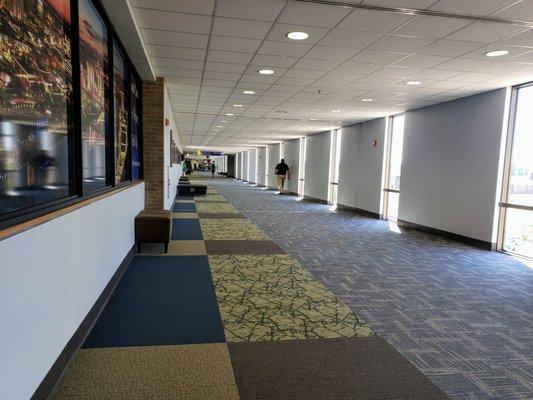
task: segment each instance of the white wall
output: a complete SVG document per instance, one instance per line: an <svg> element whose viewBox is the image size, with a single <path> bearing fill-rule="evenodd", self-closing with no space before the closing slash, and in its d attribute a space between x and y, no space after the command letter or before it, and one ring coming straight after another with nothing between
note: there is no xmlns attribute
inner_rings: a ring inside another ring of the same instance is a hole
<svg viewBox="0 0 533 400"><path fill-rule="evenodd" d="M241 167L242 163L242 153L236 153L235 162L235 177L238 179L242 179Z"/></svg>
<svg viewBox="0 0 533 400"><path fill-rule="evenodd" d="M248 154L249 160L249 172L248 177L250 182L256 183L257 179L256 178L256 171L257 173L256 166L256 161L257 153L255 149L251 149L253 150L249 150Z"/></svg>
<svg viewBox="0 0 533 400"><path fill-rule="evenodd" d="M170 136L172 131L172 136L181 153L183 151L182 147L170 102L170 98L168 94L167 86L165 84L164 96L164 118L169 120L169 125L164 127L164 204L166 210L171 210L177 190L177 184L182 171L182 167L181 163L173 163L170 166Z"/></svg>
<svg viewBox="0 0 533 400"><path fill-rule="evenodd" d="M249 158L249 152L247 151L245 151L242 153L243 155L242 161L243 165L243 174L242 179L246 181L249 181L249 162L248 164Z"/></svg>
<svg viewBox="0 0 533 400"><path fill-rule="evenodd" d="M267 186L273 188L277 188L277 178L275 174L275 167L280 161L280 144L268 145L268 162L267 169L268 179Z"/></svg>
<svg viewBox="0 0 533 400"><path fill-rule="evenodd" d="M257 183L263 185L265 185L266 164L266 147L259 147L257 150L258 155L257 166Z"/></svg>
<svg viewBox="0 0 533 400"><path fill-rule="evenodd" d="M342 128L340 159L338 194L338 204L356 208L356 172L358 168L357 162L359 158L359 144L361 129L361 124L356 124L351 126Z"/></svg>
<svg viewBox="0 0 533 400"><path fill-rule="evenodd" d="M284 142L283 151L283 157L285 161L289 167L289 178L286 184L286 190L294 193L298 193L298 185L300 150L300 139L296 139L290 141Z"/></svg>
<svg viewBox="0 0 533 400"><path fill-rule="evenodd" d="M506 96L506 88L485 93L413 111L406 113L403 159L401 181L399 219L492 243L495 238L494 215L498 190L497 180L500 163L500 148Z"/></svg>
<svg viewBox="0 0 533 400"><path fill-rule="evenodd" d="M307 136L306 160L305 183L305 195L316 199L327 200L329 180L329 173L331 138L331 131L318 134Z"/></svg>
<svg viewBox="0 0 533 400"><path fill-rule="evenodd" d="M29 399L92 307L134 243L134 218L144 207L144 184L139 184L22 233L0 241L0 313L1 317L0 344L0 399L25 400Z"/></svg>

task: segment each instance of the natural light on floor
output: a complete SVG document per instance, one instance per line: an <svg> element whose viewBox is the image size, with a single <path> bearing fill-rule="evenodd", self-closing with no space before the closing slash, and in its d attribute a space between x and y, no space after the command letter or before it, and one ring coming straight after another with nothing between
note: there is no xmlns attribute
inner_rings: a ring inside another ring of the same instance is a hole
<svg viewBox="0 0 533 400"><path fill-rule="evenodd" d="M393 232L401 234L402 233L399 226L398 226L396 222L390 221L389 222L389 229L392 233Z"/></svg>

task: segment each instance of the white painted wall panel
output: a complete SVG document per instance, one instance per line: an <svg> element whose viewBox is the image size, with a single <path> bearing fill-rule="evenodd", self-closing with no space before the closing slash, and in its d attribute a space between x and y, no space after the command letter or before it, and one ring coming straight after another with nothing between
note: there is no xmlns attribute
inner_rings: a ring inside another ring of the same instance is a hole
<svg viewBox="0 0 533 400"><path fill-rule="evenodd" d="M331 148L331 132L328 132L307 136L306 160L305 183L305 195L316 199L327 200L329 180L330 146Z"/></svg>

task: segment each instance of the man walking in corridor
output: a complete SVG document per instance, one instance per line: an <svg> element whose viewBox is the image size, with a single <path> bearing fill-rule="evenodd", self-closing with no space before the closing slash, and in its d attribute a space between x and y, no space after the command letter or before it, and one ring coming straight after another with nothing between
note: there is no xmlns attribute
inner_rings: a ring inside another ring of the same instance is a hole
<svg viewBox="0 0 533 400"><path fill-rule="evenodd" d="M275 169L275 173L277 176L277 182L279 193L279 194L283 194L284 187L285 181L286 180L288 175L289 167L282 158L280 163L276 165Z"/></svg>

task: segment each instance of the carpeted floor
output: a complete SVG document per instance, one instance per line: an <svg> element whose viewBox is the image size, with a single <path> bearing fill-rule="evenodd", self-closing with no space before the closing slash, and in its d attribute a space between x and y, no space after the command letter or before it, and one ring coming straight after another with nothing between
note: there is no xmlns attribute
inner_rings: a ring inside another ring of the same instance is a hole
<svg viewBox="0 0 533 400"><path fill-rule="evenodd" d="M481 250L433 235L415 231L398 229L387 222L344 211L332 211L329 205L307 202L292 196L280 196L271 191L229 179L216 179L212 185L241 212L270 236L279 246L312 272L314 276L366 321L374 331L385 339L453 399L470 400L492 399L505 400L533 400L533 265L523 260L499 253Z"/></svg>
<svg viewBox="0 0 533 400"><path fill-rule="evenodd" d="M172 238L168 254L161 254L162 246L154 245L143 246L143 254L136 255L92 331L55 392L54 399L305 399L420 400L447 399L446 395L396 350L373 332L369 325L295 259L284 251L282 243L276 244L267 233L245 217L210 185L206 196L176 200L173 208L174 214Z"/></svg>

